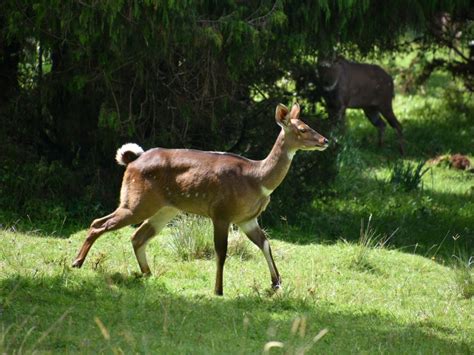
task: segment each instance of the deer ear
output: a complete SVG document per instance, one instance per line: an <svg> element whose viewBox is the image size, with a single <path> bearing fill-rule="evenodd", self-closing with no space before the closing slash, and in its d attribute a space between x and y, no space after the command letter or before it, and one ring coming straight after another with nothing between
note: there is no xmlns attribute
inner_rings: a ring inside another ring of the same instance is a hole
<svg viewBox="0 0 474 355"><path fill-rule="evenodd" d="M300 111L300 105L297 103L295 103L292 108L290 113L290 117L293 119L299 119Z"/></svg>
<svg viewBox="0 0 474 355"><path fill-rule="evenodd" d="M278 104L276 108L275 117L277 124L284 128L284 127L288 126L290 119L289 110L286 106L282 104Z"/></svg>

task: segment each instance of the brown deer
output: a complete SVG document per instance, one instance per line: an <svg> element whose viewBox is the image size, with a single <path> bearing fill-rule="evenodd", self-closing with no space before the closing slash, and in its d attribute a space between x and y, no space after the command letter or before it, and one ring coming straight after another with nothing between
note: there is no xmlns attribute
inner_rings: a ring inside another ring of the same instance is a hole
<svg viewBox="0 0 474 355"><path fill-rule="evenodd" d="M392 77L379 66L370 64L366 64L349 61L341 57L338 57L334 60L323 60L318 64L317 75L323 87L323 96L327 104L330 118L338 119L339 120L343 119L347 108L357 108L362 109L369 120L378 130L379 147L383 145L383 138L386 125L381 118L380 114L386 119L392 128L396 129L399 139L400 154L404 154L404 148L402 128L393 111L392 104L392 100L394 96L394 87Z"/></svg>
<svg viewBox="0 0 474 355"><path fill-rule="evenodd" d="M296 103L291 110L280 104L276 107L276 122L282 129L269 155L264 160L254 161L234 154L183 149L171 149L155 148L145 152L136 144L126 144L117 151L116 159L119 164L126 166L121 189L119 207L111 214L93 221L85 241L73 263L73 267L81 267L93 243L105 232L118 229L128 225L142 223L132 236L131 241L142 273L146 275L150 274L145 252L146 244L180 211L191 213L211 218L214 226L214 242L217 259L215 290L216 295L223 295L223 271L227 250L228 231L231 223L237 224L250 240L262 250L269 267L273 288L278 289L281 284L281 279L273 259L270 245L265 234L259 226L257 219L270 201L270 195L280 184L288 172L293 156L297 150L325 150L329 141L299 119L300 107Z"/></svg>

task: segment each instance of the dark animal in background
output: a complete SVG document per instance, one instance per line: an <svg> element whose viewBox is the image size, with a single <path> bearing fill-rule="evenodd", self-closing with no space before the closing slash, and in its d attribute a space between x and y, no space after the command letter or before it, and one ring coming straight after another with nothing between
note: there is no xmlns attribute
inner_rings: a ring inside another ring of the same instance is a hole
<svg viewBox="0 0 474 355"><path fill-rule="evenodd" d="M328 107L329 117L334 119L343 120L346 108L352 108L363 109L365 114L370 121L378 130L379 147L383 145L384 132L386 125L380 116L382 115L386 120L397 132L399 139L400 151L403 155L404 149L402 127L395 115L392 108L392 100L394 96L394 86L392 77L380 67L376 65L358 63L347 60L339 56L334 60L323 60L318 65L317 71L318 81L323 87L323 96Z"/></svg>

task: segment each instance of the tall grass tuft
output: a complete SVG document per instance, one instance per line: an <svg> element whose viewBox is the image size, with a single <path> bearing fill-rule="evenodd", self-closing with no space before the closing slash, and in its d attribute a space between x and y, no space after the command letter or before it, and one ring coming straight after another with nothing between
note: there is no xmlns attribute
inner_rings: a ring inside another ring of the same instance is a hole
<svg viewBox="0 0 474 355"><path fill-rule="evenodd" d="M167 244L170 251L179 259L186 261L191 261L197 259L209 259L214 257L213 225L210 219L194 215L182 214L173 221L171 228L171 236ZM250 258L253 253L250 247L250 243L246 237L237 229L231 227L229 232L228 247L228 256L235 256L245 260Z"/></svg>
<svg viewBox="0 0 474 355"><path fill-rule="evenodd" d="M214 253L213 236L213 226L210 220L194 215L181 214L173 221L171 229L171 238L169 239L168 246L172 253L180 259L184 261L189 261L197 259L208 259L212 257Z"/></svg>
<svg viewBox="0 0 474 355"><path fill-rule="evenodd" d="M456 284L460 293L463 298L468 299L472 298L474 295L474 279L473 275L474 271L473 269L474 263L474 256L461 255L459 256L455 255L456 262L454 267Z"/></svg>
<svg viewBox="0 0 474 355"><path fill-rule="evenodd" d="M410 163L405 163L402 161L397 161L392 167L390 175L389 182L397 188L407 192L415 190L422 186L422 179L423 175L427 173L430 168L422 169L425 163L421 162L415 165Z"/></svg>
<svg viewBox="0 0 474 355"><path fill-rule="evenodd" d="M355 250L352 260L352 263L355 267L369 270L374 269L370 263L369 256L373 249L380 249L384 248L390 240L396 233L398 229L397 229L388 236L379 234L376 229L371 226L372 215L371 213L365 226L363 220L361 220L361 224L358 243Z"/></svg>
<svg viewBox="0 0 474 355"><path fill-rule="evenodd" d="M242 260L248 260L252 258L257 248L252 248L252 244L249 240L237 227L231 226L229 234L228 243L228 255L231 256L236 257Z"/></svg>

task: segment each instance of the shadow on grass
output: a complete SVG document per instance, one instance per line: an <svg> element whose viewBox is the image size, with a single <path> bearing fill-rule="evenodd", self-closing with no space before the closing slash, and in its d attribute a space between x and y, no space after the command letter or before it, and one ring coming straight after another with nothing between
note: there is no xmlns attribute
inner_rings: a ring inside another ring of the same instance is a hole
<svg viewBox="0 0 474 355"><path fill-rule="evenodd" d="M316 295L301 298L289 297L284 294L271 297L253 296L238 296L232 299L226 297L220 298L206 295L184 296L171 292L157 279L139 279L106 275L98 276L88 279L79 279L66 273L57 277L38 276L34 277L18 276L0 280L1 314L1 337L0 350L8 353L14 350L60 352L99 352L122 351L127 352L204 353L260 353L267 341L276 340L283 342L286 351L294 352L303 347L319 353L389 352L398 353L469 353L472 349L468 343L448 339L456 333L454 329L430 322L421 321L414 324L402 323L393 317L375 312L357 312L343 311L334 304L318 300ZM311 340L324 328L329 332L314 345Z"/></svg>
<svg viewBox="0 0 474 355"><path fill-rule="evenodd" d="M353 242L359 241L361 222L365 224L372 214L372 226L380 236L388 236L395 232L389 244L425 256L431 257L436 255L450 258L460 250L474 250L474 205L472 194L444 193L426 189L421 191L408 192L394 191L390 184L365 177L353 183L355 192L344 193L326 198L322 196L313 206L308 206L304 211L304 216L281 224L270 231L271 237L289 242L300 244L319 243L331 243L343 239Z"/></svg>
<svg viewBox="0 0 474 355"><path fill-rule="evenodd" d="M450 154L460 153L474 156L474 126L472 122L474 111L469 105L460 103L456 106L447 106L439 110L430 107L427 102L426 106L411 113L417 115L423 116L423 118L401 117L406 146L404 158L422 161L435 157L441 154ZM372 159L370 166L377 166L381 159L394 160L401 158L398 152L398 139L394 130L388 124L385 133L385 145L381 149L377 145L377 130L368 121L360 110L352 110L347 119L353 127L350 133L354 144L366 153L370 155Z"/></svg>

